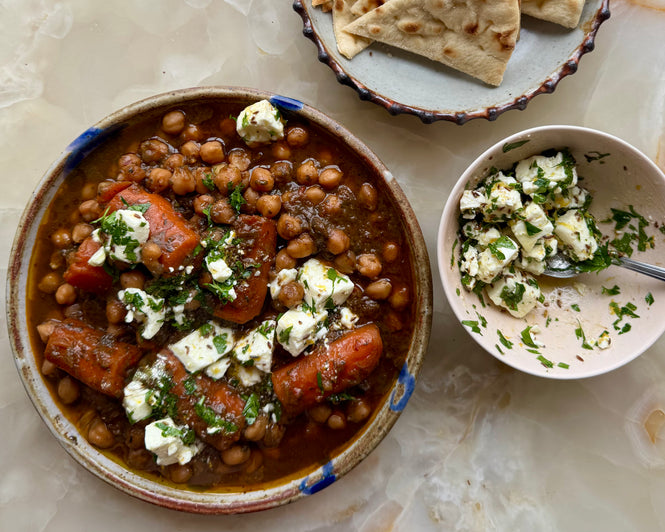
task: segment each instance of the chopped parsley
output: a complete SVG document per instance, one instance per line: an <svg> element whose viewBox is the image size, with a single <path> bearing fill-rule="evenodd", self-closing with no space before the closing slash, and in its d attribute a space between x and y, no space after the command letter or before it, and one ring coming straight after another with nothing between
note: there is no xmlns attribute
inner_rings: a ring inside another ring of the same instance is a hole
<svg viewBox="0 0 665 532"><path fill-rule="evenodd" d="M537 348L539 347L532 338L531 333L532 326L528 326L523 330L522 330L520 334L523 342L526 346L530 347L538 349Z"/></svg>
<svg viewBox="0 0 665 532"><path fill-rule="evenodd" d="M574 311L579 312L580 312L580 308L578 304L571 304L571 307Z"/></svg>
<svg viewBox="0 0 665 532"><path fill-rule="evenodd" d="M317 386L320 392L323 393L324 391L322 379L322 375L320 371L318 371L317 374Z"/></svg>
<svg viewBox="0 0 665 532"><path fill-rule="evenodd" d="M260 405L258 396L256 393L252 393L247 399L245 404L243 408L243 415L248 425L252 425L256 420L258 418Z"/></svg>
<svg viewBox="0 0 665 532"><path fill-rule="evenodd" d="M224 354L228 344L227 339L227 332L220 335L214 336L212 342L218 354Z"/></svg>
<svg viewBox="0 0 665 532"><path fill-rule="evenodd" d="M543 366L547 368L551 368L554 366L553 362L549 360L542 355L537 356L537 360L539 360Z"/></svg>
<svg viewBox="0 0 665 532"><path fill-rule="evenodd" d="M228 186L229 196L229 202L231 206L238 215L241 208L246 202L246 201L242 194L243 190L242 184L238 184L235 188L231 182Z"/></svg>
<svg viewBox="0 0 665 532"><path fill-rule="evenodd" d="M510 151L518 148L529 142L529 138L525 140L517 141L513 143L508 143L503 145L502 149L503 153L506 153Z"/></svg>
<svg viewBox="0 0 665 532"><path fill-rule="evenodd" d="M479 325L478 321L474 320L462 320L461 323L466 326L470 328L473 333L481 334L482 335Z"/></svg>
<svg viewBox="0 0 665 532"><path fill-rule="evenodd" d="M500 330L497 330L497 334L502 345L503 345L508 349L512 349L513 345L513 342L510 342L503 334Z"/></svg>
<svg viewBox="0 0 665 532"><path fill-rule="evenodd" d="M283 344L288 344L290 339L290 335L292 331L293 327L293 325L290 326L280 331L278 338L280 343Z"/></svg>
<svg viewBox="0 0 665 532"><path fill-rule="evenodd" d="M195 432L191 429L185 427L181 428L167 424L163 422L157 422L156 427L160 429L163 437L174 437L178 438L186 445L190 445L194 443L196 437Z"/></svg>
<svg viewBox="0 0 665 532"><path fill-rule="evenodd" d="M578 326L575 330L575 334L577 339L581 339L582 341L582 348L589 350L593 350L593 346L590 345L586 340L585 334L581 326L578 321Z"/></svg>
<svg viewBox="0 0 665 532"><path fill-rule="evenodd" d="M542 229L536 226L525 220L525 225L528 236L532 236L542 232Z"/></svg>
<svg viewBox="0 0 665 532"><path fill-rule="evenodd" d="M518 304L522 302L524 294L526 291L524 284L520 283L514 283L511 288L507 283L502 289L500 295L501 300L504 301L509 309L514 311L518 311Z"/></svg>
<svg viewBox="0 0 665 532"><path fill-rule="evenodd" d="M202 181L203 185L211 191L215 191L216 188L213 177L211 173L205 173L203 178Z"/></svg>
<svg viewBox="0 0 665 532"><path fill-rule="evenodd" d="M202 396L197 402L194 407L196 413L210 428L218 428L229 434L237 432L238 428L234 423L226 420L220 416L211 408L205 405L205 396Z"/></svg>
<svg viewBox="0 0 665 532"><path fill-rule="evenodd" d="M647 305L651 306L654 302L655 301L653 296L650 291L645 297L645 301L647 304Z"/></svg>
<svg viewBox="0 0 665 532"><path fill-rule="evenodd" d="M615 285L611 288L607 288L603 286L601 288L601 293L603 294L612 296L620 294L620 289L618 285Z"/></svg>

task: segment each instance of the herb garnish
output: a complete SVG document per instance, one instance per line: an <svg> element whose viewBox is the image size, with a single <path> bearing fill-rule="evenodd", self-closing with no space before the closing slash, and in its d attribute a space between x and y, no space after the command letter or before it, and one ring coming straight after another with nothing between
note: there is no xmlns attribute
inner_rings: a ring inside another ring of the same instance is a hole
<svg viewBox="0 0 665 532"><path fill-rule="evenodd" d="M190 445L194 443L195 439L195 433L192 429L186 428L180 428L167 424L163 422L157 422L156 427L160 429L162 436L167 437L174 437L178 438L186 445Z"/></svg>
<svg viewBox="0 0 665 532"><path fill-rule="evenodd" d="M260 404L259 403L259 398L256 393L252 393L247 400L243 408L243 414L246 420L248 425L252 425L258 417Z"/></svg>

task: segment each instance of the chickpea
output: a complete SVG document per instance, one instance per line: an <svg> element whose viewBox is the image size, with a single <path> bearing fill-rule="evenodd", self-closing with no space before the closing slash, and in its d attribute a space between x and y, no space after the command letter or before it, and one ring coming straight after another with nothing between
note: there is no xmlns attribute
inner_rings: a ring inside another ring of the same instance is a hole
<svg viewBox="0 0 665 532"><path fill-rule="evenodd" d="M262 195L257 201L256 205L257 209L261 215L267 218L272 218L276 216L280 212L282 204L281 197L277 195Z"/></svg>
<svg viewBox="0 0 665 532"><path fill-rule="evenodd" d="M334 430L341 430L346 428L346 416L341 412L333 412L328 419L327 422L328 427Z"/></svg>
<svg viewBox="0 0 665 532"><path fill-rule="evenodd" d="M249 187L244 191L243 196L245 203L241 206L241 210L245 213L251 214L257 211L257 203L260 196L259 192L250 187Z"/></svg>
<svg viewBox="0 0 665 532"><path fill-rule="evenodd" d="M194 140L189 140L183 144L180 148L180 152L184 158L186 163L192 164L198 161L200 154L200 145Z"/></svg>
<svg viewBox="0 0 665 532"><path fill-rule="evenodd" d="M387 299L390 295L392 288L391 282L387 279L381 279L371 283L366 287L365 292L369 297L375 300L383 300Z"/></svg>
<svg viewBox="0 0 665 532"><path fill-rule="evenodd" d="M291 162L283 160L284 161L278 161L272 164L270 168L270 171L275 181L279 184L283 184L287 183L291 181L293 176L293 167Z"/></svg>
<svg viewBox="0 0 665 532"><path fill-rule="evenodd" d="M390 263L394 262L398 259L400 252L400 248L398 244L394 242L389 241L384 244L382 251L382 255L386 263Z"/></svg>
<svg viewBox="0 0 665 532"><path fill-rule="evenodd" d="M51 255L49 261L49 266L52 270L56 270L63 266L64 262L64 257L60 251L56 249Z"/></svg>
<svg viewBox="0 0 665 532"><path fill-rule="evenodd" d="M221 224L231 224L236 218L236 213L230 204L228 198L221 198L212 205L210 212L210 216L214 223Z"/></svg>
<svg viewBox="0 0 665 532"><path fill-rule="evenodd" d="M392 308L396 310L402 310L408 306L410 302L410 292L408 286L403 284L400 284L394 288L389 298L389 302Z"/></svg>
<svg viewBox="0 0 665 532"><path fill-rule="evenodd" d="M339 168L332 166L334 167L327 167L323 169L319 176L319 184L327 190L331 190L338 186L342 182L343 174Z"/></svg>
<svg viewBox="0 0 665 532"><path fill-rule="evenodd" d="M141 143L139 149L139 154L144 163L155 163L165 158L169 152L169 148L167 144L157 139L150 139Z"/></svg>
<svg viewBox="0 0 665 532"><path fill-rule="evenodd" d="M246 463L245 468L245 474L251 474L258 470L263 464L263 453L258 449L252 449L250 457Z"/></svg>
<svg viewBox="0 0 665 532"><path fill-rule="evenodd" d="M234 445L220 452L222 460L226 465L231 466L239 465L245 462L249 459L251 453L251 449L245 445Z"/></svg>
<svg viewBox="0 0 665 532"><path fill-rule="evenodd" d="M49 377L54 377L57 373L58 368L54 363L48 360L44 359L41 366L41 372L44 376Z"/></svg>
<svg viewBox="0 0 665 532"><path fill-rule="evenodd" d="M290 158L292 153L290 147L285 142L281 141L276 141L278 142L273 143L271 149L272 154L276 159L280 159L285 160Z"/></svg>
<svg viewBox="0 0 665 532"><path fill-rule="evenodd" d="M84 185L81 190L81 198L84 200L95 199L97 194L97 184L93 182L89 182Z"/></svg>
<svg viewBox="0 0 665 532"><path fill-rule="evenodd" d="M78 383L73 379L70 376L66 375L58 382L57 392L58 396L64 404L72 404L79 398L80 394L80 387Z"/></svg>
<svg viewBox="0 0 665 532"><path fill-rule="evenodd" d="M269 169L262 167L256 167L252 170L249 185L255 190L259 192L270 192L274 186L274 179Z"/></svg>
<svg viewBox="0 0 665 532"><path fill-rule="evenodd" d="M64 283L58 287L55 293L55 298L57 303L61 305L70 305L74 303L77 299L77 295L76 291L74 287L68 283Z"/></svg>
<svg viewBox="0 0 665 532"><path fill-rule="evenodd" d="M100 418L96 418L90 425L88 432L88 441L94 446L105 449L111 447L116 442L112 434L109 430L104 422Z"/></svg>
<svg viewBox="0 0 665 532"><path fill-rule="evenodd" d="M196 181L191 171L187 168L183 167L175 170L171 178L171 187L174 193L178 195L185 195L194 191L196 187Z"/></svg>
<svg viewBox="0 0 665 532"><path fill-rule="evenodd" d="M304 288L299 282L289 282L281 288L277 299L285 306L289 308L292 308L302 302L304 295Z"/></svg>
<svg viewBox="0 0 665 532"><path fill-rule="evenodd" d="M350 274L354 272L356 268L356 256L354 252L350 250L337 256L333 261L336 269L342 273L346 274Z"/></svg>
<svg viewBox="0 0 665 532"><path fill-rule="evenodd" d="M317 423L322 424L326 423L328 419L332 413L332 408L328 404L322 403L309 409L307 413L311 419Z"/></svg>
<svg viewBox="0 0 665 532"><path fill-rule="evenodd" d="M126 310L123 304L117 299L112 299L107 302L106 309L106 315L107 321L111 324L116 324L121 323L124 319L126 315Z"/></svg>
<svg viewBox="0 0 665 532"><path fill-rule="evenodd" d="M235 167L242 171L247 171L251 163L251 157L249 153L245 150L241 148L237 148L230 151L228 156L228 160L230 165Z"/></svg>
<svg viewBox="0 0 665 532"><path fill-rule="evenodd" d="M225 118L220 121L219 127L221 134L225 137L233 136L236 132L236 122L231 118Z"/></svg>
<svg viewBox="0 0 665 532"><path fill-rule="evenodd" d="M43 277L38 284L38 289L42 292L49 294L54 294L60 285L61 281L60 276L54 272L50 272Z"/></svg>
<svg viewBox="0 0 665 532"><path fill-rule="evenodd" d="M86 223L78 223L73 227L71 236L74 243L80 243L84 240L89 236L90 236L93 230L92 226Z"/></svg>
<svg viewBox="0 0 665 532"><path fill-rule="evenodd" d="M212 191L216 191L216 186L214 185L213 174L210 168L203 166L199 166L192 170L196 185L195 186L195 191L199 194L208 194Z"/></svg>
<svg viewBox="0 0 665 532"><path fill-rule="evenodd" d="M286 249L289 255L296 259L308 257L316 252L316 245L311 236L307 233L302 233L289 242Z"/></svg>
<svg viewBox="0 0 665 532"><path fill-rule="evenodd" d="M275 261L275 267L277 271L284 269L292 269L296 267L297 263L296 259L295 259L289 255L286 249L282 249L277 253Z"/></svg>
<svg viewBox="0 0 665 532"><path fill-rule="evenodd" d="M63 228L59 228L51 234L51 241L53 245L57 248L62 249L67 247L71 245L72 241L71 234L67 229Z"/></svg>
<svg viewBox="0 0 665 532"><path fill-rule="evenodd" d="M193 206L194 210L198 215L203 216L207 216L214 202L214 199L211 195L205 194L196 197L193 202Z"/></svg>
<svg viewBox="0 0 665 532"><path fill-rule="evenodd" d="M320 148L317 158L321 165L326 166L333 163L334 158L332 153L330 149L326 148Z"/></svg>
<svg viewBox="0 0 665 532"><path fill-rule="evenodd" d="M371 407L366 401L362 399L351 401L347 408L347 420L353 423L358 423L368 418L371 412Z"/></svg>
<svg viewBox="0 0 665 532"><path fill-rule="evenodd" d="M286 213L281 215L277 222L277 231L280 236L286 240L290 240L301 234L303 230L303 224L300 219L292 215Z"/></svg>
<svg viewBox="0 0 665 532"><path fill-rule="evenodd" d="M338 255L345 252L349 249L350 245L350 240L346 233L343 230L335 228L330 231L326 245L326 249L331 253Z"/></svg>
<svg viewBox="0 0 665 532"><path fill-rule="evenodd" d="M172 176L172 172L164 168L153 168L150 172L145 186L152 192L159 193L167 189L170 184Z"/></svg>
<svg viewBox="0 0 665 532"><path fill-rule="evenodd" d="M286 140L289 146L294 147L304 147L308 143L309 139L309 134L306 129L298 126L295 126L288 129L286 133Z"/></svg>
<svg viewBox="0 0 665 532"><path fill-rule="evenodd" d="M43 343L47 343L50 336L55 330L56 322L51 320L48 320L38 325L37 328L38 333Z"/></svg>
<svg viewBox="0 0 665 532"><path fill-rule="evenodd" d="M200 156L203 161L209 164L215 164L219 163L223 161L225 156L223 144L218 140L214 140L205 143L201 145L200 152Z"/></svg>
<svg viewBox="0 0 665 532"><path fill-rule="evenodd" d="M166 133L170 135L179 135L185 127L185 119L186 121L185 113L180 110L171 111L166 113L162 119L162 130Z"/></svg>
<svg viewBox="0 0 665 532"><path fill-rule="evenodd" d="M122 273L120 276L120 284L123 289L132 288L142 289L145 283L145 275L139 270L134 270Z"/></svg>
<svg viewBox="0 0 665 532"><path fill-rule="evenodd" d="M97 196L101 196L105 195L112 186L115 186L115 182L111 181L103 181L98 184L97 189Z"/></svg>
<svg viewBox="0 0 665 532"><path fill-rule="evenodd" d="M190 465L183 465L176 463L169 466L169 476L172 482L178 484L182 484L186 483L190 480L193 475L193 471Z"/></svg>
<svg viewBox="0 0 665 532"><path fill-rule="evenodd" d="M137 154L133 153L126 153L119 157L118 162L118 166L122 174L130 174L134 172L137 168L141 168L142 160Z"/></svg>
<svg viewBox="0 0 665 532"><path fill-rule="evenodd" d="M202 133L199 128L196 124L187 124L178 137L184 142L193 141L199 141L202 137Z"/></svg>
<svg viewBox="0 0 665 532"><path fill-rule="evenodd" d="M267 423L267 419L265 415L261 415L257 417L253 424L247 426L244 431L244 438L249 441L258 441L264 438L266 430Z"/></svg>
<svg viewBox="0 0 665 532"><path fill-rule="evenodd" d="M147 470L154 466L154 455L142 447L141 449L131 449L127 454L126 460L128 465L134 469L139 470Z"/></svg>
<svg viewBox="0 0 665 532"><path fill-rule="evenodd" d="M99 204L96 200L87 200L82 203L79 207L79 212L83 219L87 222L89 222L97 219L101 216L102 212L101 208Z"/></svg>
<svg viewBox="0 0 665 532"><path fill-rule="evenodd" d="M385 315L384 321L387 327L391 332L395 332L399 331L403 328L403 324L402 320L398 314L395 311L391 310Z"/></svg>
<svg viewBox="0 0 665 532"><path fill-rule="evenodd" d="M330 217L333 217L341 213L342 209L342 204L341 200L338 195L333 194L329 194L326 198L321 205L321 209L322 213Z"/></svg>
<svg viewBox="0 0 665 532"><path fill-rule="evenodd" d="M358 196L358 200L361 206L365 208L370 211L376 210L378 201L378 194L374 186L368 183L363 183L359 191Z"/></svg>
<svg viewBox="0 0 665 532"><path fill-rule="evenodd" d="M143 244L141 251L141 255L144 262L156 261L160 258L162 254L162 250L160 246L154 242L150 240Z"/></svg>
<svg viewBox="0 0 665 532"><path fill-rule="evenodd" d="M369 253L365 254L361 254L357 260L357 269L360 274L369 278L375 278L379 276L382 270L382 265L380 260L374 253Z"/></svg>
<svg viewBox="0 0 665 532"><path fill-rule="evenodd" d="M185 156L180 153L173 153L167 157L164 161L162 166L166 169L172 171L178 168L185 166L186 160Z"/></svg>
<svg viewBox="0 0 665 532"><path fill-rule="evenodd" d="M299 166L296 171L296 179L299 184L304 185L313 185L317 183L319 175L319 171L313 159L308 159Z"/></svg>
<svg viewBox="0 0 665 532"><path fill-rule="evenodd" d="M241 184L242 180L241 171L235 167L225 163L221 163L213 168L213 178L216 188L223 194L228 195L231 190Z"/></svg>

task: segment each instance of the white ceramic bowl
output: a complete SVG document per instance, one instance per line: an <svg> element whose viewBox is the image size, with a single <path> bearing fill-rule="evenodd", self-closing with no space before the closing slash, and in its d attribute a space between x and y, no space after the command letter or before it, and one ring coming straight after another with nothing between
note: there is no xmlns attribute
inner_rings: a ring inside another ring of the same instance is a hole
<svg viewBox="0 0 665 532"><path fill-rule="evenodd" d="M460 246L456 245L460 223L459 201L465 189L472 188L489 173L491 168L509 169L518 161L549 149L568 148L576 159L580 185L589 191L593 198L590 211L598 221L607 220L612 214L611 208L625 210L632 206L649 221L646 233L654 238L655 248L633 253L631 258L665 267L665 235L658 229L665 227L665 175L647 156L620 139L605 133L581 127L553 125L534 128L513 135L499 142L480 155L463 174L449 196L442 215L437 242L439 270L444 290L454 312L474 340L495 357L516 369L535 375L559 379L569 379L595 376L620 367L646 351L665 330L665 283L615 266L597 273L583 274L573 279L557 280L540 276L539 282L547 300L523 318L516 318L494 306L486 296L484 307L478 296L462 287L458 262ZM612 307L624 307L629 303L635 306L634 312L639 318L625 317L615 325L621 329L630 323L630 331L620 334L613 324L618 318ZM522 333L527 327L538 325L541 332L534 336L544 346L535 348L524 343ZM606 350L591 345L605 329L610 332L611 344ZM604 235L615 238L615 223L599 223L598 227ZM603 290L618 286L621 292L612 296Z"/></svg>

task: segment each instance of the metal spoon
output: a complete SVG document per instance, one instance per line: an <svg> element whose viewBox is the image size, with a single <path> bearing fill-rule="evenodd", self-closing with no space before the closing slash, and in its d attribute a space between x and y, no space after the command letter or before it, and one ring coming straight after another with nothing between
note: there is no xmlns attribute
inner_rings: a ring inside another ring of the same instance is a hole
<svg viewBox="0 0 665 532"><path fill-rule="evenodd" d="M557 253L546 260L547 265L543 275L558 278L570 278L576 276L581 273L569 259L561 253ZM613 264L657 279L665 281L665 268L652 265L630 259L626 257L614 257Z"/></svg>

